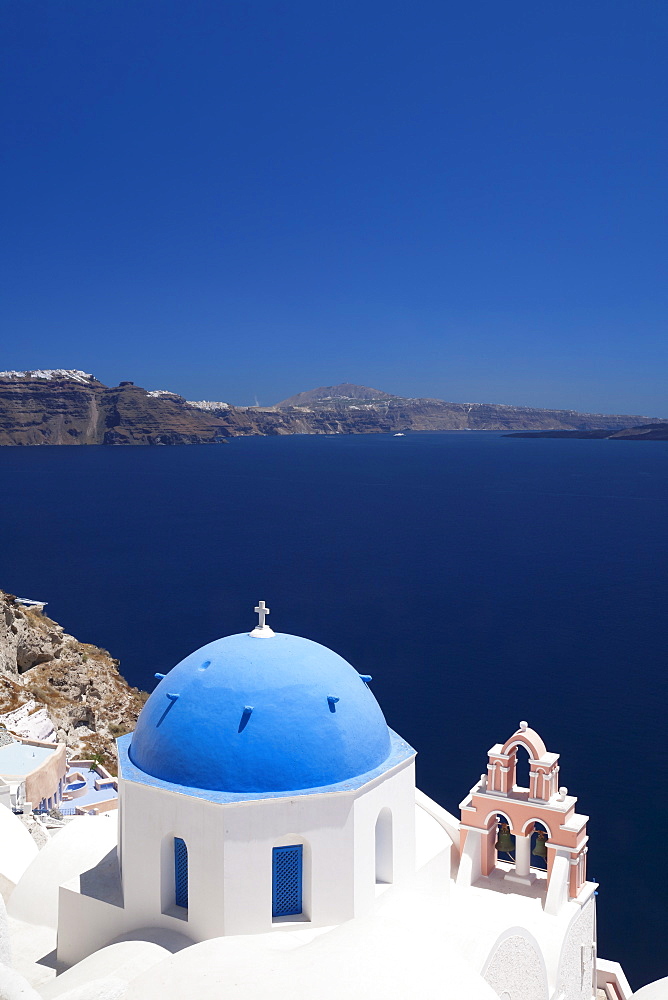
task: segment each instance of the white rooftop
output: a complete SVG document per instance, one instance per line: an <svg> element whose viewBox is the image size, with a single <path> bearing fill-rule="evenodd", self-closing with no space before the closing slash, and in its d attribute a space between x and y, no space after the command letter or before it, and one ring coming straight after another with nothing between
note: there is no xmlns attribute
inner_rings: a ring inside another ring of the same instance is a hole
<svg viewBox="0 0 668 1000"><path fill-rule="evenodd" d="M13 742L0 747L0 775L6 778L17 778L25 776L34 770L57 750L57 746L49 747L40 747L18 742Z"/></svg>

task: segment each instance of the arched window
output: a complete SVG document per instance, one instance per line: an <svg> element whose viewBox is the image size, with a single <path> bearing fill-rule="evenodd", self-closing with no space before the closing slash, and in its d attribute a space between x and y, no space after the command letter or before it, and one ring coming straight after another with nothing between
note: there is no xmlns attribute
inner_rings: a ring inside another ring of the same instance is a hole
<svg viewBox="0 0 668 1000"><path fill-rule="evenodd" d="M516 747L516 762L514 786L512 790L525 789L530 789L530 778L529 751L521 742Z"/></svg>
<svg viewBox="0 0 668 1000"><path fill-rule="evenodd" d="M178 906L188 908L188 850L185 842L182 838L174 837L174 861L175 883L175 904Z"/></svg>
<svg viewBox="0 0 668 1000"><path fill-rule="evenodd" d="M385 806L379 813L375 827L375 883L393 883L393 839L392 816L391 810Z"/></svg>
<svg viewBox="0 0 668 1000"><path fill-rule="evenodd" d="M303 909L302 900L303 865L303 846L299 844L274 847L272 855L272 918L301 914Z"/></svg>

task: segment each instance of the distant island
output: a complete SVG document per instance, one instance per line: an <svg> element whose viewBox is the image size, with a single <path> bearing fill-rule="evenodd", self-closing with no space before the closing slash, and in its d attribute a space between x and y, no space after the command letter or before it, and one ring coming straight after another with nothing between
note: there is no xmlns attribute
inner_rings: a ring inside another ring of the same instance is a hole
<svg viewBox="0 0 668 1000"><path fill-rule="evenodd" d="M655 422L614 430L559 430L531 431L508 434L507 437L531 438L565 438L590 439L641 440L668 440L668 422L662 421Z"/></svg>
<svg viewBox="0 0 668 1000"><path fill-rule="evenodd" d="M164 445L221 443L232 437L253 435L402 433L416 431L481 430L519 432L601 432L606 437L645 427L658 428L658 433L668 432L668 422L638 415L605 415L487 403L459 403L427 398L404 398L376 389L347 383L301 392L272 406L235 406L223 401L190 401L170 390L146 390L127 380L112 388L82 370L0 371L0 445Z"/></svg>

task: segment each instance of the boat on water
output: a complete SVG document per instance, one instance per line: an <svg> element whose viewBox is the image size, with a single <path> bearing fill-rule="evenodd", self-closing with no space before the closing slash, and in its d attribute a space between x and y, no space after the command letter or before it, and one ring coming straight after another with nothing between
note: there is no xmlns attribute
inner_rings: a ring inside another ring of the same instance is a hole
<svg viewBox="0 0 668 1000"><path fill-rule="evenodd" d="M402 432L398 432L393 435L396 437L402 437L406 435Z"/></svg>

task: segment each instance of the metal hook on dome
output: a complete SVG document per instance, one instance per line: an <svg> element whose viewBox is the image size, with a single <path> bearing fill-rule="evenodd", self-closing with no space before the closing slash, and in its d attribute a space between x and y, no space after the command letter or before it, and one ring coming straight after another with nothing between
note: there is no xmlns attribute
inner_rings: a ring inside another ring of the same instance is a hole
<svg viewBox="0 0 668 1000"><path fill-rule="evenodd" d="M156 723L156 727L160 726L166 717L168 713L174 706L176 702L180 696L178 693L167 693L166 696L169 703Z"/></svg>
<svg viewBox="0 0 668 1000"><path fill-rule="evenodd" d="M253 711L253 706L245 706L243 710L241 718L238 729L238 733L241 733L248 723L250 719L251 715Z"/></svg>
<svg viewBox="0 0 668 1000"><path fill-rule="evenodd" d="M339 697L333 696L328 696L327 700L329 705L330 712L334 713L336 710L336 703L340 701Z"/></svg>

